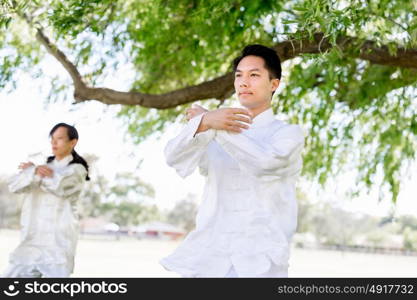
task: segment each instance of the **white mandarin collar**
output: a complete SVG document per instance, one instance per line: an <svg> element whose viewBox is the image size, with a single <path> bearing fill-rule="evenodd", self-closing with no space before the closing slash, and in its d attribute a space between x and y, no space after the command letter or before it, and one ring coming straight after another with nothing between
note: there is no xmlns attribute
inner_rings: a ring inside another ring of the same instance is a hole
<svg viewBox="0 0 417 300"><path fill-rule="evenodd" d="M56 157L53 161L54 165L61 166L65 166L69 164L69 162L71 162L73 160L73 156L70 154L60 160L57 160Z"/></svg>
<svg viewBox="0 0 417 300"><path fill-rule="evenodd" d="M266 110L257 115L254 119L253 117L252 123L250 126L251 128L255 128L265 126L274 121L275 119L275 117L272 108L270 108Z"/></svg>

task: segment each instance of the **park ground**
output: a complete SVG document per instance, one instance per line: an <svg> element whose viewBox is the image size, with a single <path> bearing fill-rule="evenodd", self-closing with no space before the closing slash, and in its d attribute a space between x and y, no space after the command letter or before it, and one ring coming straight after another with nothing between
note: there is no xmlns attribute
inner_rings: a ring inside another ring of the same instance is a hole
<svg viewBox="0 0 417 300"><path fill-rule="evenodd" d="M180 241L175 241L152 239L144 239L140 240L128 237L124 237L118 240L111 236L106 237L100 236L81 236L78 244L75 269L72 277L180 277L178 275L165 269L157 262L163 257L169 254L179 245ZM289 277L417 277L417 256L388 255L364 253L344 252L329 250L306 249L292 248L289 272ZM19 231L1 229L0 234L0 273L5 269L9 254L17 245L19 241Z"/></svg>

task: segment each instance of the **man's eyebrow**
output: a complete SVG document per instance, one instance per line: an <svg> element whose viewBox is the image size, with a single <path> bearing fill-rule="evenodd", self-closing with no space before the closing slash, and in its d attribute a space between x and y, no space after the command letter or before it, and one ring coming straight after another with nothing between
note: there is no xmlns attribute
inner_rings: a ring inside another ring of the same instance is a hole
<svg viewBox="0 0 417 300"><path fill-rule="evenodd" d="M256 68L252 69L250 69L249 72L254 71L260 71L260 69ZM235 73L236 72L244 72L242 70L236 69Z"/></svg>

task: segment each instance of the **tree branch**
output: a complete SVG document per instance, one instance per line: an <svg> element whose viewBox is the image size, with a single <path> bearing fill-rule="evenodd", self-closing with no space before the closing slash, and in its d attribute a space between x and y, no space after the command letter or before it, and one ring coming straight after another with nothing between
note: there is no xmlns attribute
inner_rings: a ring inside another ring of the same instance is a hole
<svg viewBox="0 0 417 300"><path fill-rule="evenodd" d="M55 57L58 61L65 69L68 72L72 79L74 84L75 90L82 90L88 87L86 85L83 81L82 77L77 68L66 56L66 55L53 44L50 41L45 35L41 29L37 29L36 38L46 49L51 55Z"/></svg>
<svg viewBox="0 0 417 300"><path fill-rule="evenodd" d="M375 64L394 66L404 68L410 68L417 69L417 49L405 49L398 46L396 55L391 55L388 47L384 45L378 47L376 42L367 40L362 42L356 38L346 36L344 37L339 37L336 42L337 46L343 51L355 46L359 48L359 52L357 58L363 59ZM316 54L324 52L332 48L333 46L328 38L325 38L322 33L315 33L312 39L289 41L285 41L278 44L274 47L277 52L283 61L293 58L302 54Z"/></svg>
<svg viewBox="0 0 417 300"><path fill-rule="evenodd" d="M216 78L196 85L183 88L162 94L146 94L134 91L128 92L122 92L107 88L97 87L90 87L86 85L76 67L45 35L38 27L36 36L39 42L43 44L48 52L56 58L70 75L74 83L74 97L77 103L90 100L95 100L107 104L138 105L149 108L166 109L200 100L213 99L223 100L231 96L234 92L233 81L233 73L231 72ZM342 51L346 50L354 45L359 48L358 58L377 64L417 69L417 49L411 49L397 48L397 55L391 55L387 46L378 46L374 41L367 41L361 42L357 39L352 37L340 37L337 41L337 45ZM325 38L323 34L317 33L310 39L300 40L290 40L279 43L274 47L280 57L282 62L304 54L316 54L324 52L332 48L333 46L328 38Z"/></svg>

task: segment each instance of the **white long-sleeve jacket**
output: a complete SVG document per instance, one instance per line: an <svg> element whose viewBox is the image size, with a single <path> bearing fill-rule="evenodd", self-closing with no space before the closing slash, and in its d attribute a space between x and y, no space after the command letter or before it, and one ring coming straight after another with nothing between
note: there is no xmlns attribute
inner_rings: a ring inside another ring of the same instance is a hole
<svg viewBox="0 0 417 300"><path fill-rule="evenodd" d="M47 165L53 170L53 178L42 178L35 174L35 166L24 169L9 181L9 191L17 193L25 193L21 216L21 240L19 246L10 254L10 263L17 265L34 265L41 271L59 265L67 269L69 275L74 269L74 259L79 230L78 223L77 203L85 181L86 169L80 164L69 164L73 159L72 154L58 161L54 160Z"/></svg>
<svg viewBox="0 0 417 300"><path fill-rule="evenodd" d="M301 151L304 145L304 134L300 126L288 124L275 118L271 108L255 117L249 129L238 134L212 129L201 133L195 134L203 115L197 116L190 120L178 136L168 142L165 151L167 163L174 168L180 176L187 177L199 166L201 174L206 175L206 183L202 201L198 211L195 230L191 232L174 252L160 261L166 269L175 271L186 277L223 277L233 265L239 276L248 277L268 272L272 264L288 269L289 245L297 223L297 209L295 183L302 167Z"/></svg>

